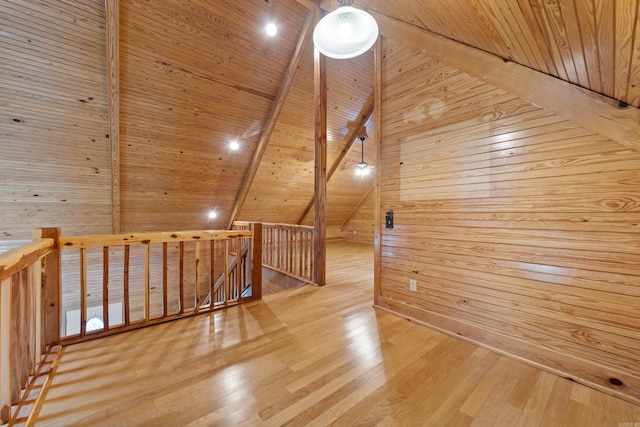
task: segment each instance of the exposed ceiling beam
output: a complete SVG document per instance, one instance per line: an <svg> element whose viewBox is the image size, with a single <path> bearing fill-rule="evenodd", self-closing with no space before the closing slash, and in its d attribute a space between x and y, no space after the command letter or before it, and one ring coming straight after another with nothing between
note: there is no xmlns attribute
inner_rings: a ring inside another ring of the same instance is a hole
<svg viewBox="0 0 640 427"><path fill-rule="evenodd" d="M311 10L314 10L318 8L321 1L322 0L297 0L297 2Z"/></svg>
<svg viewBox="0 0 640 427"><path fill-rule="evenodd" d="M295 48L271 109L269 116L263 128L260 139L253 156L246 175L239 192L231 214L227 224L227 229L230 229L232 224L237 218L241 209L245 202L261 161L266 150L267 146L277 122L283 106L293 83L301 62L305 47L310 39L315 22L315 10L310 10L299 37Z"/></svg>
<svg viewBox="0 0 640 427"><path fill-rule="evenodd" d="M575 122L575 123L634 149L640 149L640 133L638 126L640 122L640 109L633 107L622 107L615 100L510 61L505 61L499 57L419 28L407 23L373 11L369 11L378 23L381 34L440 61L496 87Z"/></svg>
<svg viewBox="0 0 640 427"><path fill-rule="evenodd" d="M359 119L344 138L342 145L343 147L340 153L334 162L327 176L327 183L333 177L353 146L357 138L358 133L367 125L373 115L374 109L374 97L372 93L368 98L363 106L359 115ZM312 198L307 205L300 218L297 224L302 224L314 205L314 199Z"/></svg>

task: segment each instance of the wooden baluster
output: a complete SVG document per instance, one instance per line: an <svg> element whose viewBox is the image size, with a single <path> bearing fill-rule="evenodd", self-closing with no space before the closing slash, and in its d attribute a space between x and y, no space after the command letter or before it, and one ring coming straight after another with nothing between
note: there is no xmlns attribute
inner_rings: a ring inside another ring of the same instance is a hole
<svg viewBox="0 0 640 427"><path fill-rule="evenodd" d="M21 308L22 314L21 318L22 326L22 333L20 338L21 344L21 366L22 368L20 382L21 389L27 388L29 376L32 372L33 367L31 363L30 342L31 326L31 315L29 311L30 307L29 303L31 299L30 287L31 287L30 281L29 266L20 272L21 280L20 293L21 291Z"/></svg>
<svg viewBox="0 0 640 427"><path fill-rule="evenodd" d="M109 247L104 245L103 250L103 296L102 294L103 299L102 303L103 307L103 314L104 330L109 330Z"/></svg>
<svg viewBox="0 0 640 427"><path fill-rule="evenodd" d="M227 306L229 302L230 283L229 266L229 239L224 239L224 264L225 286L225 290L224 305Z"/></svg>
<svg viewBox="0 0 640 427"><path fill-rule="evenodd" d="M130 250L130 246L125 244L124 249L124 276L123 281L124 307L124 322L126 326L130 325L130 315L129 292L129 270Z"/></svg>
<svg viewBox="0 0 640 427"><path fill-rule="evenodd" d="M297 274L301 277L303 277L302 256L303 240L304 232L300 231L297 238L298 240L298 246L296 255L297 263Z"/></svg>
<svg viewBox="0 0 640 427"><path fill-rule="evenodd" d="M270 266L273 266L273 250L274 252L273 243L273 230L272 228L268 228L269 244L268 242L267 253L268 260L267 264Z"/></svg>
<svg viewBox="0 0 640 427"><path fill-rule="evenodd" d="M163 262L162 266L163 280L163 306L162 317L168 316L168 275L167 277L168 271L168 243L163 241Z"/></svg>
<svg viewBox="0 0 640 427"><path fill-rule="evenodd" d="M146 243L144 246L144 280L145 292L144 297L145 317L144 322L149 321L150 317L150 244Z"/></svg>
<svg viewBox="0 0 640 427"><path fill-rule="evenodd" d="M179 313L182 314L184 313L184 242L181 241L179 244Z"/></svg>
<svg viewBox="0 0 640 427"><path fill-rule="evenodd" d="M199 312L201 302L200 293L201 289L200 276L200 241L196 241L195 244L195 302L194 300L195 306L195 312Z"/></svg>
<svg viewBox="0 0 640 427"><path fill-rule="evenodd" d="M293 230L289 230L289 267L288 272L291 273L295 274L296 270L294 260L296 245L296 232Z"/></svg>
<svg viewBox="0 0 640 427"><path fill-rule="evenodd" d="M42 260L39 260L30 267L33 300L32 305L32 309L34 325L32 336L33 354L32 352L33 366L37 366L40 362L40 357L43 352L42 349L42 339L43 329L42 324L43 315L42 298Z"/></svg>
<svg viewBox="0 0 640 427"><path fill-rule="evenodd" d="M308 258L309 238L309 234L305 232L304 251L304 277L308 279L308 270L309 272L308 263Z"/></svg>
<svg viewBox="0 0 640 427"><path fill-rule="evenodd" d="M80 315L80 336L84 337L86 334L86 323L87 301L87 283L86 248L80 248Z"/></svg>
<svg viewBox="0 0 640 427"><path fill-rule="evenodd" d="M215 298L215 281L216 283L215 274L215 240L210 240L210 274L209 287L210 299L209 310L213 310L214 306Z"/></svg>
<svg viewBox="0 0 640 427"><path fill-rule="evenodd" d="M262 253L263 249L261 244L263 228L261 223L253 223L251 225L252 233L250 250L252 251L251 260L252 263L251 268L252 299L261 299L262 295Z"/></svg>
<svg viewBox="0 0 640 427"><path fill-rule="evenodd" d="M22 371L20 355L21 318L20 279L20 274L17 273L12 276L11 285L11 307L10 312L12 315L10 321L12 325L11 330L11 339L9 347L11 351L10 368L11 366L11 405L19 403L20 391L20 372Z"/></svg>

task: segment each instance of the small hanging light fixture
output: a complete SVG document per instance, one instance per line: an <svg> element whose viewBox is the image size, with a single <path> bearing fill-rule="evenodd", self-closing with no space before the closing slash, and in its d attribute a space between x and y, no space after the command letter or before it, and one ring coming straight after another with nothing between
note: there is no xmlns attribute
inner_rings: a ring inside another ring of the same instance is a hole
<svg viewBox="0 0 640 427"><path fill-rule="evenodd" d="M314 30L313 37L314 44L323 55L338 59L346 59L355 57L365 52L372 47L378 36L378 27L374 18L368 12L352 7L353 0L338 0L340 7L330 13L320 20Z"/></svg>
<svg viewBox="0 0 640 427"><path fill-rule="evenodd" d="M366 128L362 128L357 137L361 140L361 162L357 163L356 175L363 176L368 175L369 171L369 167L368 163L364 161L364 143L367 136L368 136L366 132Z"/></svg>

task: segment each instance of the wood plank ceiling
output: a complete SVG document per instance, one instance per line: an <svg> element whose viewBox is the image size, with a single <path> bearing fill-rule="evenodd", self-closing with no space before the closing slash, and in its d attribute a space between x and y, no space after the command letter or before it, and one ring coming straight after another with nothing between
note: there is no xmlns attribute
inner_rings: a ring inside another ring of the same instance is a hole
<svg viewBox="0 0 640 427"><path fill-rule="evenodd" d="M196 0L176 2L135 0L121 3L121 169L122 230L178 228L223 228L231 215L271 110L313 2L282 0L241 2ZM637 107L640 103L640 37L636 37L638 30L638 0L477 1L459 0L402 1L402 7L382 0L358 0L356 6L420 27ZM306 39L299 67L266 146L264 155L236 217L243 220L312 224L313 220L313 107L312 44ZM330 167L346 150L328 187L328 226L342 226L370 189L373 180L356 177L352 172L360 157L360 142L351 140L353 128L366 114L373 86L373 53L348 61L329 60L328 160ZM281 27L277 36L271 39L264 35L264 25L271 20ZM237 152L230 152L227 142L238 137L242 148ZM323 0L321 7L330 11L339 5L335 0ZM373 162L372 144L365 144L365 158ZM208 210L217 210L218 220L206 220ZM369 122L368 132L372 136L374 128Z"/></svg>
<svg viewBox="0 0 640 427"><path fill-rule="evenodd" d="M635 0L494 0L490 1L468 0L404 0L400 4L383 0L357 0L357 5L374 13L379 13L457 41L553 76L636 107L640 107L640 25L639 2ZM336 7L334 0L323 0L322 7L332 9Z"/></svg>

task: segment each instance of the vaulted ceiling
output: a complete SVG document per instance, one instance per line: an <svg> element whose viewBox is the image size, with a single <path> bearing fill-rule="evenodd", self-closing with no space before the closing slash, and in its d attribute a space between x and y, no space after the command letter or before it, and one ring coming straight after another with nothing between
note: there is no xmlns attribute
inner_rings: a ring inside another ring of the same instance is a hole
<svg viewBox="0 0 640 427"><path fill-rule="evenodd" d="M2 164L3 199L16 208L4 216L11 229L25 236L34 225L62 225L70 233L104 232L111 228L108 217L124 231L225 228L231 219L313 224L313 166L314 152L313 49L311 38L318 2L324 13L339 6L337 0L107 0L106 5L118 4L119 41L119 153L110 152L107 103L108 47L109 14L103 0L11 0L0 4L3 42L0 46L3 109L5 158ZM354 5L369 11L379 22L383 38L426 31L443 40L454 40L483 52L540 72L602 95L602 100L640 107L640 0L361 0L355 0ZM328 226L341 226L371 193L373 177L357 177L353 172L361 157L361 142L354 136L364 124L370 136L364 144L364 159L372 164L375 127L373 116L374 58L372 50L357 58L345 60L328 59ZM109 156L120 163L114 187L120 210L111 207ZM279 27L275 37L267 37L264 26L271 21ZM233 152L228 144L235 139L241 148ZM37 168L25 167L24 158L31 159ZM217 219L207 219L208 211L217 211ZM428 53L429 45L411 45Z"/></svg>
<svg viewBox="0 0 640 427"><path fill-rule="evenodd" d="M121 204L122 230L132 230L185 227L202 221L204 211L217 210L216 227L224 227L230 218L271 222L313 223L313 47L310 40L315 2L299 0L209 1L132 0L120 2ZM369 10L374 16L418 27L632 105L640 105L640 37L636 37L638 20L638 1L584 0L493 0L407 0L400 2L357 0L355 6ZM373 52L351 60L328 60L328 165L335 167L328 186L328 225L339 226L352 214L372 187L372 179L357 177L352 172L361 155L355 128L366 124L370 136L374 133L371 111L373 87ZM276 23L280 31L270 39L263 30L268 22ZM320 6L327 11L340 5L335 0L324 0ZM365 144L365 159L373 161L372 144ZM242 149L232 152L227 144L237 138Z"/></svg>

